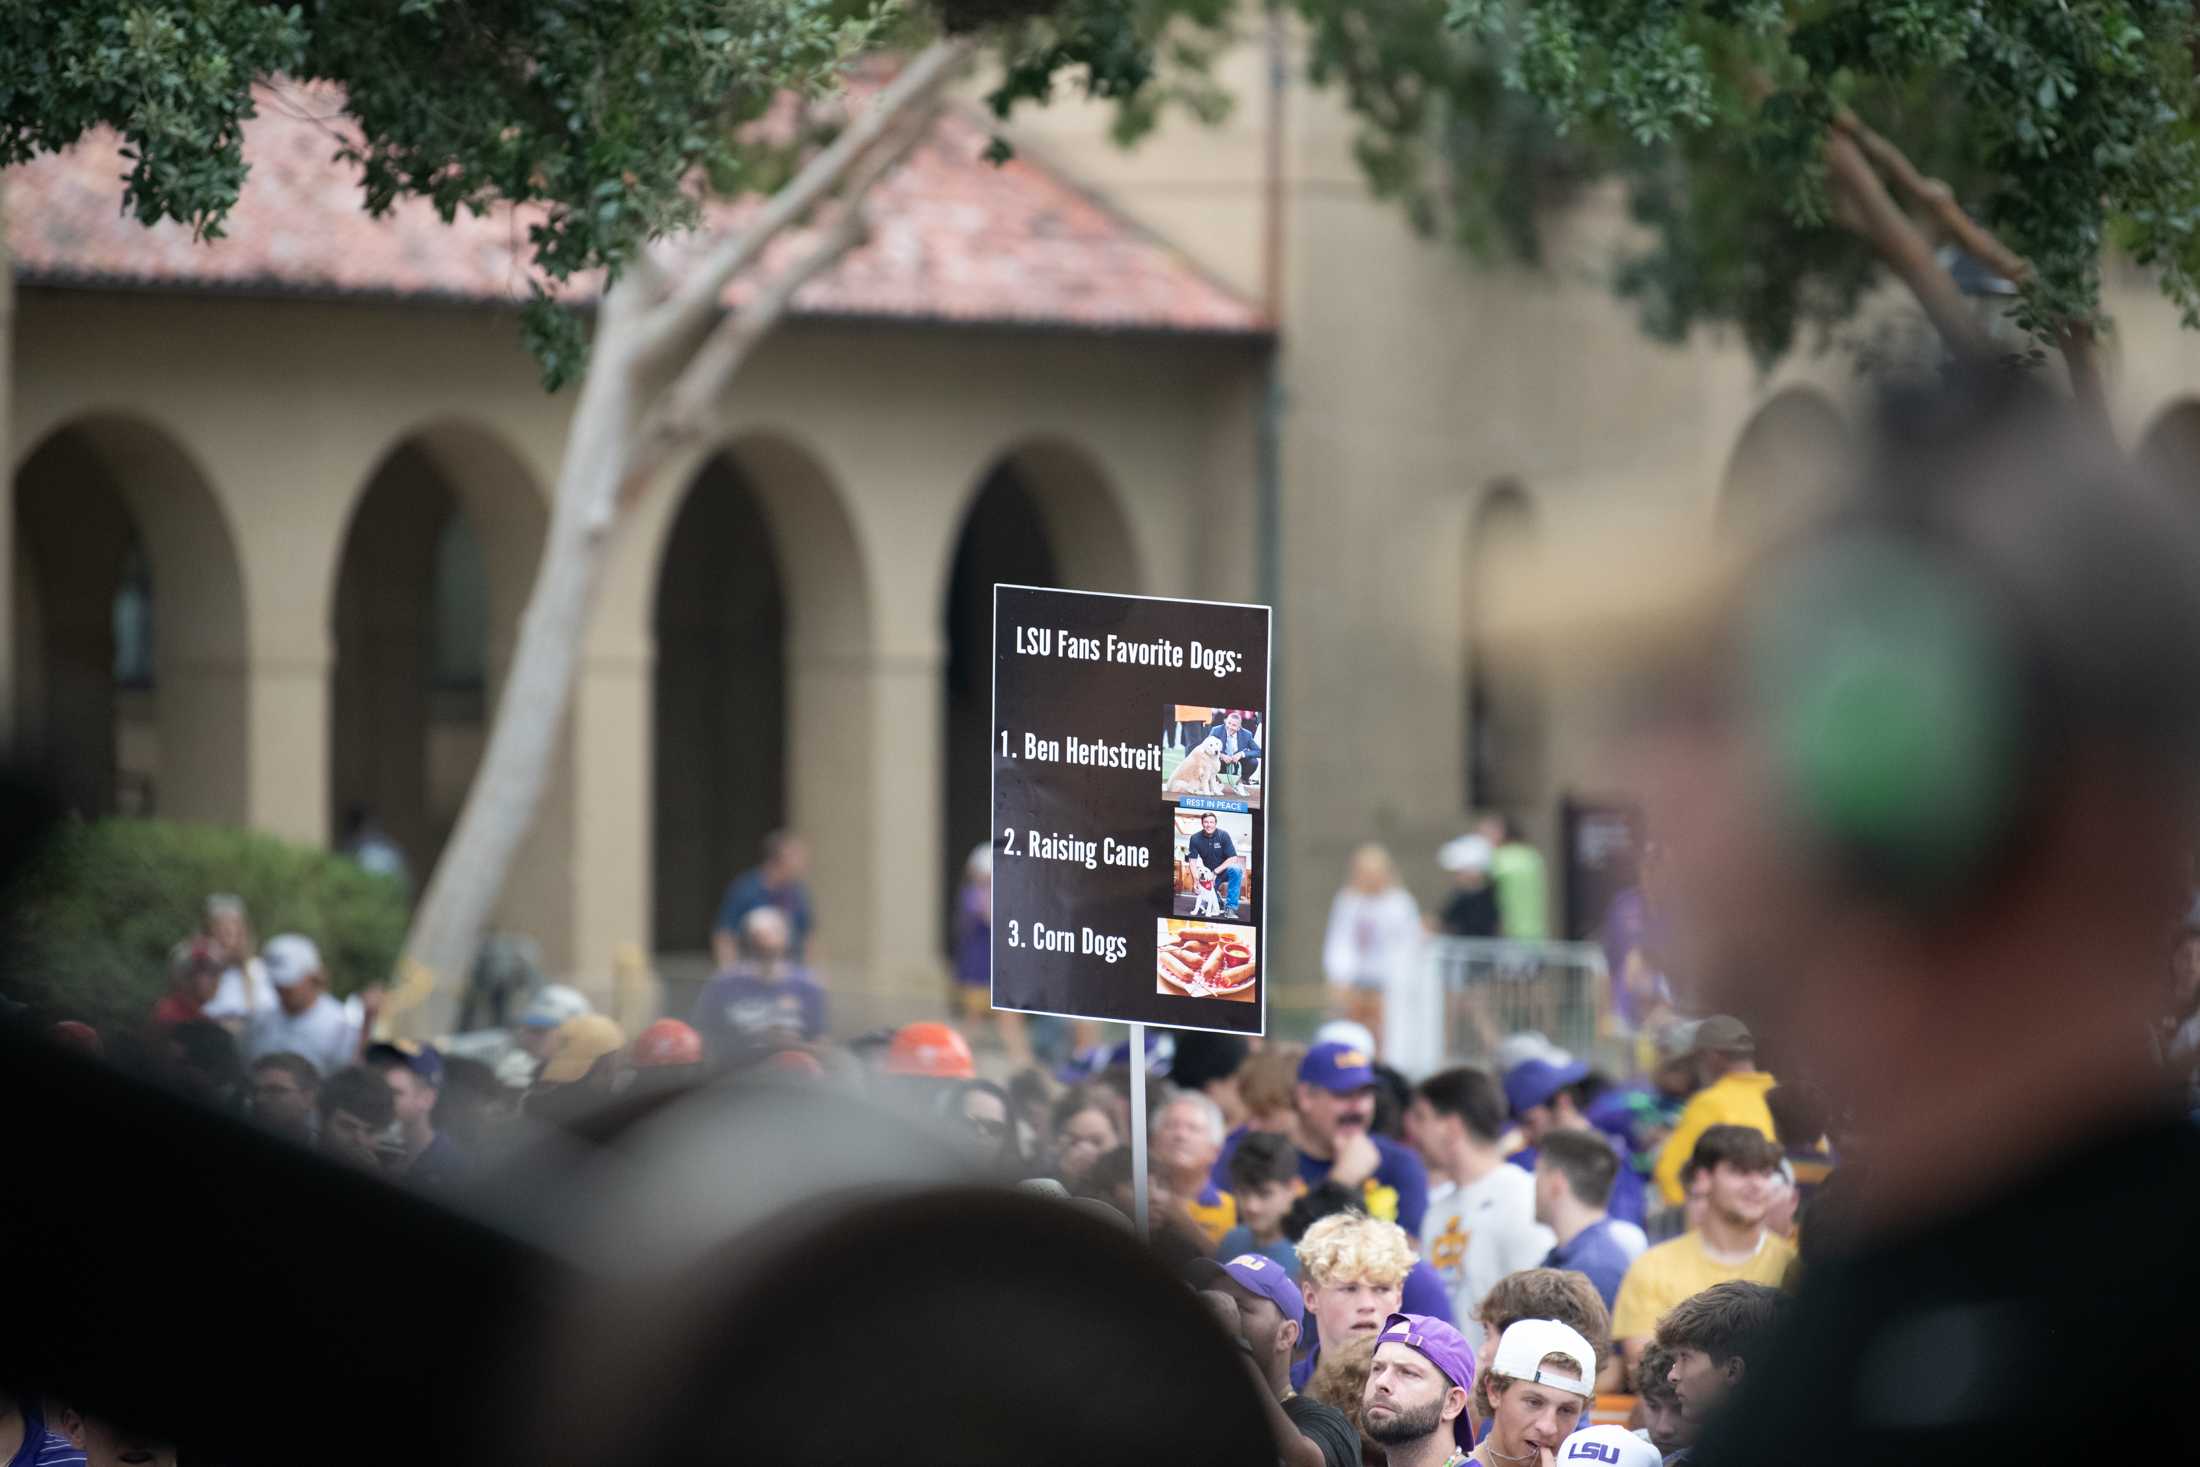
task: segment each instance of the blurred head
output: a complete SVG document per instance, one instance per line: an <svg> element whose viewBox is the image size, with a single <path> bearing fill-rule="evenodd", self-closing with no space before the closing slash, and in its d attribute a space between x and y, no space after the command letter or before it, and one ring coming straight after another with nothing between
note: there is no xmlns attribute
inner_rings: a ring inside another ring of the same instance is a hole
<svg viewBox="0 0 2200 1467"><path fill-rule="evenodd" d="M1670 1356L1667 1378L1686 1420L1698 1427L1724 1404L1728 1395L1742 1382L1753 1360L1761 1364L1784 1310L1784 1296L1776 1288L1734 1280L1716 1285L1677 1304L1660 1319L1655 1340Z"/></svg>
<svg viewBox="0 0 2200 1467"><path fill-rule="evenodd" d="M1844 494L1819 520L1759 558L1658 672L1659 705L1637 739L1636 787L1661 849L1659 896L1667 972L1688 977L1690 1007L1735 1011L1806 1059L1837 1100L1886 1108L1895 1122L1916 1100L1882 1077L1929 1048L1940 1070L1972 1079L1948 1049L1966 1045L2013 1091L2035 1074L2112 1095L2141 1083L2118 1057L2158 994L2158 936L2184 910L2200 729L2200 543L2185 507L2139 475L2066 404L2011 373L1977 374L1948 388L1890 399ZM2028 1019L2078 969L2103 975L2054 1027Z"/></svg>
<svg viewBox="0 0 2200 1467"><path fill-rule="evenodd" d="M1761 1227L1775 1199L1782 1157L1778 1145L1750 1127L1714 1126L1702 1133L1681 1177L1692 1192L1700 1182L1706 1211L1732 1227Z"/></svg>
<svg viewBox="0 0 2200 1467"><path fill-rule="evenodd" d="M1382 846L1371 843L1358 848L1351 859L1348 880L1351 887L1364 894L1375 895L1387 891L1396 884L1394 866L1388 853Z"/></svg>
<svg viewBox="0 0 2200 1467"><path fill-rule="evenodd" d="M1279 1132L1288 1129L1295 1111L1297 1079L1306 1051L1299 1046L1270 1044L1248 1058L1238 1076L1238 1089L1245 1111L1245 1123L1255 1131Z"/></svg>
<svg viewBox="0 0 2200 1467"><path fill-rule="evenodd" d="M320 951L310 939L298 934L282 934L268 940L262 951L262 962L283 1011L295 1017L313 1007L327 988Z"/></svg>
<svg viewBox="0 0 2200 1467"><path fill-rule="evenodd" d="M318 1096L321 1150L339 1159L372 1170L380 1170L382 1165L376 1144L395 1119L395 1104L391 1089L383 1077L361 1066L351 1066L326 1079Z"/></svg>
<svg viewBox="0 0 2200 1467"><path fill-rule="evenodd" d="M1177 1036L1170 1064L1170 1080L1180 1088L1204 1094L1221 1109L1226 1129L1244 1122L1245 1112L1239 1078L1246 1067L1250 1051L1246 1040L1238 1036L1187 1030Z"/></svg>
<svg viewBox="0 0 2200 1467"><path fill-rule="evenodd" d="M173 1079L187 1091L212 1104L226 1105L237 1099L246 1079L234 1039L221 1026L203 1018L172 1025L166 1035Z"/></svg>
<svg viewBox="0 0 2200 1467"><path fill-rule="evenodd" d="M408 1129L428 1124L437 1103L439 1088L409 1067L389 1062L380 1068L392 1093L395 1119Z"/></svg>
<svg viewBox="0 0 2200 1467"><path fill-rule="evenodd" d="M1078 1091L1064 1097L1055 1106L1052 1133L1058 1178L1073 1188L1088 1174L1099 1157L1122 1143L1109 1106L1090 1091Z"/></svg>
<svg viewBox="0 0 2200 1467"><path fill-rule="evenodd" d="M169 971L172 988L196 1006L202 1006L212 1000L218 992L222 975L227 965L226 952L211 938L194 938L179 943L171 950Z"/></svg>
<svg viewBox="0 0 2200 1467"><path fill-rule="evenodd" d="M1536 1221L1551 1225L1569 1202L1602 1213L1607 1206L1618 1175L1619 1156L1601 1134L1591 1131L1561 1130L1548 1134L1539 1148L1534 1171Z"/></svg>
<svg viewBox="0 0 2200 1467"><path fill-rule="evenodd" d="M250 1101L253 1118L274 1131L302 1138L309 1130L318 1097L320 1075L311 1062L296 1053L282 1052L264 1056L253 1063L250 1073Z"/></svg>
<svg viewBox="0 0 2200 1467"><path fill-rule="evenodd" d="M1302 1288L1309 1313L1315 1318L1321 1342L1341 1341L1354 1335L1379 1333L1386 1318L1400 1306L1404 1281L1414 1262L1414 1250L1404 1231L1395 1225L1355 1212L1343 1212L1322 1219L1309 1228L1297 1246L1302 1269Z"/></svg>
<svg viewBox="0 0 2200 1467"><path fill-rule="evenodd" d="M762 863L768 878L776 884L801 880L806 877L809 866L809 853L806 843L801 837L790 832L778 831L766 836L762 850Z"/></svg>
<svg viewBox="0 0 2200 1467"><path fill-rule="evenodd" d="M1643 1352L1636 1372L1635 1383L1650 1441L1662 1455L1670 1455L1694 1443L1697 1434L1695 1426L1687 1421L1669 1377L1675 1361L1673 1353L1653 1341Z"/></svg>
<svg viewBox="0 0 2200 1467"><path fill-rule="evenodd" d="M1364 1435L1367 1388L1379 1336L1356 1336L1341 1343L1336 1349L1323 1352L1304 1391L1305 1395L1339 1410Z"/></svg>
<svg viewBox="0 0 2200 1467"><path fill-rule="evenodd" d="M70 1410L60 1418L65 1433L84 1454L85 1467L175 1467L178 1452L174 1446L144 1435L126 1431L100 1418L82 1416Z"/></svg>
<svg viewBox="0 0 2200 1467"><path fill-rule="evenodd" d="M1233 710L1225 713L1223 721L1225 729L1231 732L1237 732L1242 728L1243 720L1239 712Z"/></svg>
<svg viewBox="0 0 2200 1467"><path fill-rule="evenodd" d="M230 962L241 962L251 956L252 940L246 908L240 897L224 894L208 896L206 907L206 935L221 948Z"/></svg>
<svg viewBox="0 0 2200 1467"><path fill-rule="evenodd" d="M1016 1154L1016 1129L1007 1092L989 1081L975 1080L963 1082L942 1094L941 1112L951 1131L966 1139L969 1152L983 1165L1010 1161Z"/></svg>
<svg viewBox="0 0 2200 1467"><path fill-rule="evenodd" d="M537 1078L540 1086L584 1085L607 1092L616 1087L621 1068L621 1055L626 1043L624 1031L618 1023L607 1015L588 1013L567 1020L554 1030L544 1052L544 1064Z"/></svg>
<svg viewBox="0 0 2200 1467"><path fill-rule="evenodd" d="M741 937L744 947L758 962L771 963L785 957L789 949L791 937L790 927L784 914L775 907L760 906L751 910L743 920Z"/></svg>
<svg viewBox="0 0 2200 1467"><path fill-rule="evenodd" d="M1154 1126L1152 1144L1156 1168L1179 1177L1207 1176L1221 1153L1225 1130L1222 1113L1212 1100L1194 1091L1177 1094L1161 1109Z"/></svg>

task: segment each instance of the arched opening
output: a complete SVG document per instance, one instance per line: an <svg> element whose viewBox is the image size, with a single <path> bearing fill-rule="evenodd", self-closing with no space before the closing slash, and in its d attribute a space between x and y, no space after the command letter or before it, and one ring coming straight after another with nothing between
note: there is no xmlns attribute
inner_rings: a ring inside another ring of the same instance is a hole
<svg viewBox="0 0 2200 1467"><path fill-rule="evenodd" d="M1771 533L1824 498L1834 488L1847 448L1847 430L1837 409L1816 389L1797 387L1781 391L1756 411L1743 431L1728 462L1717 509L1719 531L1731 535L1754 538Z"/></svg>
<svg viewBox="0 0 2200 1467"><path fill-rule="evenodd" d="M986 473L964 519L953 556L943 612L945 805L943 815L941 942L951 944L954 905L967 855L990 834L992 586L1013 583L1134 594L1142 589L1137 559L1119 500L1098 466L1076 446L1047 439L1025 444L999 459Z"/></svg>
<svg viewBox="0 0 2200 1467"><path fill-rule="evenodd" d="M486 433L450 423L410 434L385 455L359 496L341 547L332 613L334 660L330 684L329 826L333 840L342 843L362 817L370 818L403 855L415 891L425 884L450 837L484 751L494 695L539 551L543 522L541 502L525 470Z"/></svg>
<svg viewBox="0 0 2200 1467"><path fill-rule="evenodd" d="M1520 653L1501 655L1485 632L1498 621L1499 608L1518 608L1521 599L1536 594L1534 563L1539 547L1533 510L1525 491L1517 483L1503 482L1489 490L1477 508L1469 531L1463 644L1467 653L1465 787L1468 807L1524 818L1543 790L1545 751L1544 688L1531 656Z"/></svg>
<svg viewBox="0 0 2200 1467"><path fill-rule="evenodd" d="M653 925L658 949L672 955L705 953L721 893L732 875L754 864L762 837L788 823L787 603L771 528L751 478L735 454L721 452L693 477L672 524L659 570L652 620L656 649L653 695Z"/></svg>
<svg viewBox="0 0 2200 1467"><path fill-rule="evenodd" d="M245 818L246 776L243 592L235 552L220 506L184 454L160 431L135 420L95 417L49 434L23 462L15 477L14 712L20 744L66 807L88 818L119 814L236 821Z"/></svg>
<svg viewBox="0 0 2200 1467"><path fill-rule="evenodd" d="M2186 398L2174 402L2158 414L2141 439L2138 455L2140 462L2165 483L2195 494L2200 494L2200 400Z"/></svg>

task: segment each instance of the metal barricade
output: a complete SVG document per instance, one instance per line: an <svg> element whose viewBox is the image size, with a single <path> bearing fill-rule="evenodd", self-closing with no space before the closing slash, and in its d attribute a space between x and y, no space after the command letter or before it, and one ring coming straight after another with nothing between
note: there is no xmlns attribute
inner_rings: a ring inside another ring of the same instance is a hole
<svg viewBox="0 0 2200 1467"><path fill-rule="evenodd" d="M1578 942L1521 942L1498 939L1436 938L1425 944L1422 961L1433 967L1435 985L1444 996L1445 1051L1450 1060L1499 1067L1498 1046L1507 1036L1527 1031L1540 1032L1557 1046L1616 1075L1627 1072L1627 1044L1608 1021L1609 983L1603 952L1597 944Z"/></svg>

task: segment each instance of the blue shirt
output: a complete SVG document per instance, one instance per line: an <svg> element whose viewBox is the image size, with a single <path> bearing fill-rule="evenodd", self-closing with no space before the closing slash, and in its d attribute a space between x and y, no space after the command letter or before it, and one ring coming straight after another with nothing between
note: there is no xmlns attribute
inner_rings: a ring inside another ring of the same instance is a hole
<svg viewBox="0 0 2200 1467"><path fill-rule="evenodd" d="M1293 1281L1297 1282L1300 1275L1300 1264L1295 1247L1288 1238L1279 1236L1275 1241L1264 1245L1257 1243L1250 1228L1241 1224L1226 1232L1213 1255L1219 1260L1226 1261L1248 1253L1264 1256L1285 1269Z"/></svg>
<svg viewBox="0 0 2200 1467"><path fill-rule="evenodd" d="M86 1454L59 1434L48 1430L41 1412L34 1406L26 1402L19 1406L24 1424L24 1442L4 1467L85 1467Z"/></svg>
<svg viewBox="0 0 2200 1467"><path fill-rule="evenodd" d="M1589 1279L1610 1310L1631 1261L1625 1249L1614 1235L1610 1218L1606 1217L1588 1226L1570 1242L1553 1248L1543 1261L1543 1267L1581 1272Z"/></svg>
<svg viewBox="0 0 2200 1467"><path fill-rule="evenodd" d="M689 1020L715 1055L778 1030L811 1040L823 1034L826 1026L824 991L800 972L778 980L735 969L715 977L700 991Z"/></svg>
<svg viewBox="0 0 2200 1467"><path fill-rule="evenodd" d="M810 898L806 885L798 881L777 889L768 886L760 868L746 872L730 883L723 897L714 928L739 936L746 916L758 907L771 906L781 911L787 919L789 930L788 956L798 963L802 960L812 925Z"/></svg>
<svg viewBox="0 0 2200 1467"><path fill-rule="evenodd" d="M1226 861L1238 856L1229 832L1219 829L1211 836L1203 831L1193 834L1188 840L1187 853L1190 858L1204 864L1211 870L1219 871Z"/></svg>
<svg viewBox="0 0 2200 1467"><path fill-rule="evenodd" d="M1619 1153L1619 1165L1612 1192L1607 1202L1607 1215L1642 1227L1647 1215L1647 1178L1635 1169L1624 1145L1608 1133L1602 1133ZM1507 1156L1507 1161L1533 1174L1539 1152L1536 1147L1525 1147Z"/></svg>
<svg viewBox="0 0 2200 1467"><path fill-rule="evenodd" d="M1375 1173L1363 1186L1363 1205L1370 1214L1397 1223L1418 1240L1428 1201L1428 1180L1424 1165L1415 1151L1376 1134L1372 1139L1382 1160ZM1327 1181L1334 1162L1298 1152L1300 1177L1309 1190ZM1249 1128L1242 1126L1229 1133L1211 1174L1218 1185L1228 1185L1228 1162Z"/></svg>

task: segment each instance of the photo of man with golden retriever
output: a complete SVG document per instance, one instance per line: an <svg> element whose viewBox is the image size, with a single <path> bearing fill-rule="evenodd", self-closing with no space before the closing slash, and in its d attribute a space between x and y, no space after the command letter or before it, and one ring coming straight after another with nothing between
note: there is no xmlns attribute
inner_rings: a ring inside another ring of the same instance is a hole
<svg viewBox="0 0 2200 1467"><path fill-rule="evenodd" d="M1199 797L1232 800L1249 809L1259 806L1262 782L1261 768L1265 758L1262 717L1256 711L1169 704L1164 737L1171 772L1163 784L1165 798Z"/></svg>

